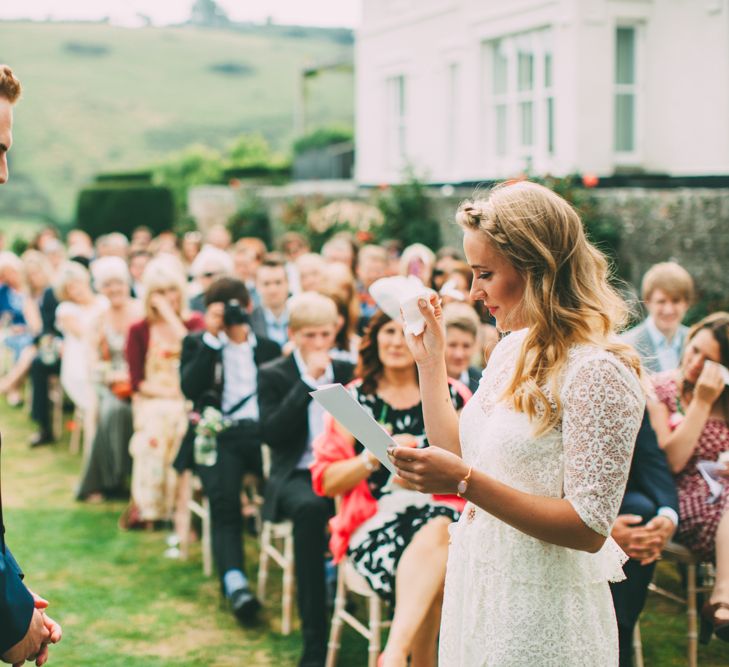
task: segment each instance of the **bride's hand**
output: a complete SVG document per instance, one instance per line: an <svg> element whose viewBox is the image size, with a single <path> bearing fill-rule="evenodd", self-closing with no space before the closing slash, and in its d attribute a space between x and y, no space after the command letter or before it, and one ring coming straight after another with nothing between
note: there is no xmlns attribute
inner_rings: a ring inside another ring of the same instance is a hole
<svg viewBox="0 0 729 667"><path fill-rule="evenodd" d="M425 327L424 332L416 336L409 333L405 335L407 344L417 364L424 367L430 363L441 361L444 357L445 345L445 334L443 322L443 314L440 299L437 294L432 293L429 300L423 296L418 302L420 311L425 321Z"/></svg>
<svg viewBox="0 0 729 667"><path fill-rule="evenodd" d="M398 446L388 450L388 456L396 468L398 476L408 484L410 488L426 493L439 494L456 494L458 484L468 473L468 467L462 459L454 454L436 446L432 446L421 449L414 449Z"/></svg>

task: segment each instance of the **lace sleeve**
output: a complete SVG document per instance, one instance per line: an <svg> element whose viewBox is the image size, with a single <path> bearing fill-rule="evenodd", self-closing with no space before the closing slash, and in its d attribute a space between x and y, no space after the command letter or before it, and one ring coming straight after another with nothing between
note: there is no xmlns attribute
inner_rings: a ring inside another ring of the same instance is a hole
<svg viewBox="0 0 729 667"><path fill-rule="evenodd" d="M564 496L568 499L584 523L596 532L604 536L608 535L621 503L631 463L632 455L645 404L643 393L637 379L616 359L606 354L585 360L566 379L562 395L563 407Z"/></svg>

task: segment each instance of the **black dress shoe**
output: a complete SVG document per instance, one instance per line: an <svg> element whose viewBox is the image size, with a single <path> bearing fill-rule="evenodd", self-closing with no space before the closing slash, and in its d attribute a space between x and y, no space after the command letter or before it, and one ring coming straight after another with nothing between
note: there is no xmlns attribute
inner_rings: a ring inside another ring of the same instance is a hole
<svg viewBox="0 0 729 667"><path fill-rule="evenodd" d="M35 433L30 437L29 442L29 446L32 448L48 444L51 444L55 441L51 433L46 431L41 430Z"/></svg>
<svg viewBox="0 0 729 667"><path fill-rule="evenodd" d="M248 625L255 623L257 619L257 614L261 607L261 603L247 586L233 592L230 597L230 604L231 610L236 618L242 623Z"/></svg>

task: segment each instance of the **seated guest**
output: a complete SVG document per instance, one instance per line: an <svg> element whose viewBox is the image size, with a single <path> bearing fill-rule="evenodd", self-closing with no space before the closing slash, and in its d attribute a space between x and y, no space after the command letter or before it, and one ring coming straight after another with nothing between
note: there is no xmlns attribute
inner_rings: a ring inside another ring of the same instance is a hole
<svg viewBox="0 0 729 667"><path fill-rule="evenodd" d="M463 383L474 394L478 386L482 374L479 369L470 364L477 350L478 332L480 323L477 315L472 307L463 303L452 303L445 307L443 314L446 330L446 342L445 357L448 376Z"/></svg>
<svg viewBox="0 0 729 667"><path fill-rule="evenodd" d="M9 406L19 406L22 402L22 390L24 381L36 352L33 342L41 330L40 299L50 280L50 268L43 255L37 251L29 250L20 258L9 252L0 252L0 327L5 321L5 335L2 343L11 350L13 358L13 366L7 374L0 379L0 394L6 394Z"/></svg>
<svg viewBox="0 0 729 667"><path fill-rule="evenodd" d="M270 339L284 347L288 341L289 314L287 304L289 293L289 283L283 257L272 253L265 257L258 270L256 278L256 287L261 299L261 306L253 310L251 314L251 326L256 336Z"/></svg>
<svg viewBox="0 0 729 667"><path fill-rule="evenodd" d="M194 402L194 413L198 420L208 407L233 422L214 438L207 453L200 451L201 441L196 448L196 438L206 437L200 430L200 421L191 423L174 465L179 472L194 468L202 481L204 493L209 498L212 529L212 548L223 590L236 617L245 623L253 619L260 605L250 590L245 573L243 545L243 521L241 513L241 482L244 474L251 473L262 479L261 440L257 394L257 369L263 363L280 356L280 347L269 339L255 337L248 324L249 295L243 282L234 278L224 277L215 281L205 292L205 331L189 334L183 342L180 370L182 390L186 398Z"/></svg>
<svg viewBox="0 0 729 667"><path fill-rule="evenodd" d="M234 276L244 282L249 294L252 306L255 308L261 305L260 296L257 291L256 286L256 275L262 261L266 253L266 247L264 242L260 239L253 237L245 237L240 239L236 242L231 254L234 266Z"/></svg>
<svg viewBox="0 0 729 667"><path fill-rule="evenodd" d="M336 562L346 556L378 595L396 605L385 652L384 664L406 666L410 655L413 664L434 666L448 547L448 526L458 518L463 502L459 499L436 497L405 488L403 480L392 477L376 458L340 426L328 417L328 429L316 442L312 475L315 492L328 497L344 496L339 513L332 523L330 548ZM352 395L393 437L400 446L427 447L416 365L405 341L402 324L379 310L372 319L363 339ZM461 409L471 393L459 383L451 383L450 398L457 409Z"/></svg>
<svg viewBox="0 0 729 667"><path fill-rule="evenodd" d="M336 303L339 314L338 332L336 336L335 345L330 354L332 358L356 363L358 356L361 338L356 333L356 328L359 318L359 300L356 294L353 276L349 268L341 262L336 262L327 267L325 286L319 292L330 297Z"/></svg>
<svg viewBox="0 0 729 667"><path fill-rule="evenodd" d="M726 457L729 441L729 392L720 365L729 366L729 313L715 313L696 323L688 332L679 369L658 374L652 378L657 401L649 402L651 422L675 478L678 492L680 521L675 539L703 560L716 562L716 577L712 594L702 610L703 618L722 640L729 641L729 510L729 485L725 481L729 474ZM713 473L704 467L717 462L719 470L712 471L722 483L711 489L707 481Z"/></svg>
<svg viewBox="0 0 729 667"><path fill-rule="evenodd" d="M128 262L130 277L131 275L131 283L130 287L131 295L136 299L142 301L144 297L142 283L144 271L147 265L152 258L151 254L145 250L133 250L130 254Z"/></svg>
<svg viewBox="0 0 729 667"><path fill-rule="evenodd" d="M426 245L419 243L414 243L404 249L400 259L399 273L403 276L414 276L420 279L425 286L431 284L432 274L435 264L435 254Z"/></svg>
<svg viewBox="0 0 729 667"><path fill-rule="evenodd" d="M367 327L370 319L378 308L369 291L370 286L379 279L385 277L388 271L388 255L385 248L375 245L365 245L359 251L357 258L356 274L357 282L357 291L360 309L360 317L356 331L361 335Z"/></svg>
<svg viewBox="0 0 729 667"><path fill-rule="evenodd" d="M656 565L661 553L674 533L678 524L678 500L675 485L664 454L660 449L646 412L637 437L625 494L619 512L610 534L630 558L623 568L626 580L610 584L618 623L620 667L631 667L633 663L633 631L643 608Z"/></svg>
<svg viewBox="0 0 729 667"><path fill-rule="evenodd" d="M76 407L87 412L94 406L93 386L90 367L89 344L92 334L92 324L109 308L109 301L102 295L97 295L92 291L89 272L79 263L71 261L63 265L56 280L55 289L59 304L56 310L56 327L63 335L63 350L61 359L60 380L64 390Z"/></svg>
<svg viewBox="0 0 729 667"><path fill-rule="evenodd" d="M338 263L349 268L351 272L354 268L356 253L356 244L352 236L346 233L338 233L330 239L322 246L321 253L327 264Z"/></svg>
<svg viewBox="0 0 729 667"><path fill-rule="evenodd" d="M450 246L446 246L439 249L436 254L436 260L433 272L431 286L435 291L439 292L456 265L464 262L462 251Z"/></svg>
<svg viewBox="0 0 729 667"><path fill-rule="evenodd" d="M646 272L641 285L641 294L649 316L639 325L623 334L623 340L634 347L639 354L644 367L653 373L677 369L688 329L681 324L693 298L694 288L692 278L684 268L673 262L655 264Z"/></svg>
<svg viewBox="0 0 729 667"><path fill-rule="evenodd" d="M58 301L53 287L47 287L40 300L40 312L42 323L41 333L36 342L37 353L32 360L29 373L32 387L31 418L37 424L38 429L29 439L30 448L54 442L54 435L52 431L49 388L51 378L57 376L60 372L60 355L62 344L62 334L56 327L56 310L58 306ZM55 237L48 242L52 246L56 244ZM64 265L62 262L57 271Z"/></svg>
<svg viewBox="0 0 729 667"><path fill-rule="evenodd" d="M212 245L205 245L197 255L190 266L190 273L193 280L192 289L197 292L190 300L190 309L195 312L200 313L205 312L204 299L205 290L218 278L224 276L231 276L233 272L233 260L226 252Z"/></svg>
<svg viewBox="0 0 729 667"><path fill-rule="evenodd" d="M294 231L285 233L278 238L277 247L283 255L287 274L289 287L291 294L297 294L302 291L296 262L299 257L311 251L309 242L306 237L299 233Z"/></svg>
<svg viewBox="0 0 729 667"><path fill-rule="evenodd" d="M184 397L180 388L179 366L182 341L189 331L201 330L204 326L203 318L198 314L188 315L185 306L186 283L181 263L174 257L164 255L151 261L144 273L144 319L130 326L126 347L126 356L130 373L134 430L130 443L130 451L133 461L131 484L132 505L122 519L122 526L127 527L142 524L151 529L156 522L170 520L174 506L177 481L172 465L187 427L187 416Z"/></svg>
<svg viewBox="0 0 729 667"><path fill-rule="evenodd" d="M130 297L130 275L126 264L121 258L109 256L95 261L91 266L94 286L110 303L109 309L92 324L92 374L94 378L97 397L97 424L89 455L77 492L77 499L97 501L107 497L112 498L124 493L131 468L129 444L132 435L131 386L128 367L124 355L125 344L130 327L143 316L142 304Z"/></svg>
<svg viewBox="0 0 729 667"><path fill-rule="evenodd" d="M270 446L272 458L270 476L266 489L263 515L266 520L279 521L289 518L293 523L293 530L297 599L304 641L303 653L299 664L303 667L324 667L328 632L327 621L325 572L326 526L333 509L331 502L314 494L309 466L313 459L312 442L323 430L324 409L310 397L310 392L324 384L349 382L352 374L352 364L329 359L329 351L334 343L338 316L335 304L325 296L315 293L303 293L290 301L290 335L294 350L292 354L263 366L259 371L259 402L264 441Z"/></svg>
<svg viewBox="0 0 729 667"><path fill-rule="evenodd" d="M296 261L296 267L299 277L300 284L302 292L311 291L320 291L324 284L326 268L326 262L319 254L313 253L307 253L299 257Z"/></svg>

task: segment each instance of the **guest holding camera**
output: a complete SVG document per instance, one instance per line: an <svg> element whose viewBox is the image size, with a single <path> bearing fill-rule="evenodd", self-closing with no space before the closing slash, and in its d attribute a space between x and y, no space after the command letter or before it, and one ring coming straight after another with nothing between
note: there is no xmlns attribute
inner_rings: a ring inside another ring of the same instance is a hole
<svg viewBox="0 0 729 667"><path fill-rule="evenodd" d="M729 364L729 313L718 312L704 318L689 329L680 368L655 375L652 380L658 401L649 403L651 422L674 475L678 491L680 521L675 539L704 560L716 562L716 576L714 588L702 611L704 621L702 638L708 642L712 628L720 639L729 642L729 510L729 469L726 452L729 445L729 388L726 383L726 368ZM715 491L708 485L712 476L723 483Z"/></svg>
<svg viewBox="0 0 729 667"><path fill-rule="evenodd" d="M248 317L249 295L244 282L224 276L212 283L205 293L205 331L188 335L183 342L180 371L182 390L186 398L194 402L193 417L175 463L179 472L193 467L201 479L204 491L209 500L212 526L212 545L222 588L235 616L243 622L252 622L260 605L251 591L245 574L241 506L241 479L246 472L262 478L261 433L257 396L258 388L258 366L281 355L279 345L265 338L256 337L251 330Z"/></svg>
<svg viewBox="0 0 729 667"><path fill-rule="evenodd" d="M323 430L324 409L310 397L310 392L327 383L346 383L351 379L352 365L343 361L331 360L329 353L334 344L338 321L337 307L332 300L318 293L304 292L290 301L290 339L295 347L293 353L262 367L259 373L259 401L264 441L271 447L272 467L266 490L263 512L265 519L275 521L290 519L293 523L293 530L297 600L302 625L304 644L300 667L324 667L327 638L326 591L325 578L326 526L333 509L331 501L314 494L309 466L313 459L312 442Z"/></svg>

